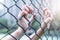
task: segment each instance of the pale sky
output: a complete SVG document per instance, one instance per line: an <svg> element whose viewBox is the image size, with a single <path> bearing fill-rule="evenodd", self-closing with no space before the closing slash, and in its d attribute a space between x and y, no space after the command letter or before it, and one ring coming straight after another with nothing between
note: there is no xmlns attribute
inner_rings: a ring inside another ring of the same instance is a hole
<svg viewBox="0 0 60 40"><path fill-rule="evenodd" d="M56 14L55 16L56 20L60 21L60 0L52 0L53 11L54 10Z"/></svg>
<svg viewBox="0 0 60 40"><path fill-rule="evenodd" d="M3 9L3 7L0 3L0 9ZM3 3L3 0L0 0L1 3Z"/></svg>
<svg viewBox="0 0 60 40"><path fill-rule="evenodd" d="M52 0L52 5L55 11L60 11L60 0Z"/></svg>

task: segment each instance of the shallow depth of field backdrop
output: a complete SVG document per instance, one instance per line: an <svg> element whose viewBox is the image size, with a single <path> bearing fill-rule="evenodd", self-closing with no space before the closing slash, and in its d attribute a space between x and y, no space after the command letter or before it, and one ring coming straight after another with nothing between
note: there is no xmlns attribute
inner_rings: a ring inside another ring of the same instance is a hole
<svg viewBox="0 0 60 40"><path fill-rule="evenodd" d="M59 19L60 15L60 8L58 7L60 7L59 3L60 5L60 0L0 0L0 40L7 36L9 33L9 35L14 31L16 30L18 26L17 22L17 18L18 14L21 10L22 7L26 4L27 4L33 8L34 9L34 13L39 13L40 17L38 20L36 18L34 21L31 25L32 26L25 34L21 39L16 39L18 40L22 40L26 39L27 36L29 39L29 35L36 31L41 25L40 26L42 19L41 12L43 8L47 7L52 11L54 18L53 23L52 21L51 29L47 31L45 29L43 36L42 34L42 38L41 36L39 40L60 40L60 22L59 24L60 20L60 17ZM39 20L40 20L40 21L39 22Z"/></svg>

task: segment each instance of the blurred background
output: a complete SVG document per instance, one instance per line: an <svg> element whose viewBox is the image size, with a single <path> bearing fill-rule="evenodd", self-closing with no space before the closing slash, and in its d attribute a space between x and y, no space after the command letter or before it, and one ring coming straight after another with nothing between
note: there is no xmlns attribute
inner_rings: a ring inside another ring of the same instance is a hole
<svg viewBox="0 0 60 40"><path fill-rule="evenodd" d="M26 4L30 5L34 10L35 13L40 13L41 14L41 10L46 7L50 7L48 8L52 11L54 18L54 19L51 25L51 29L43 34L43 36L39 39L42 40L40 39L45 40L60 40L60 17L59 19L60 15L60 7L59 3L60 5L60 0L0 0L0 39L4 38L8 33L12 33L14 31L18 28L18 26L16 22L17 21L17 17L19 13L21 10L22 6L24 6ZM25 33L28 35L30 35L40 27L39 21L41 23L42 20L40 19L42 18L41 15L39 16L40 18L35 18L39 20L36 21L35 19L34 22L33 21L32 25L35 30L31 29L32 28L28 29L29 30ZM28 37L25 35L19 40L24 40L24 38ZM48 37L48 35L49 35L49 36Z"/></svg>

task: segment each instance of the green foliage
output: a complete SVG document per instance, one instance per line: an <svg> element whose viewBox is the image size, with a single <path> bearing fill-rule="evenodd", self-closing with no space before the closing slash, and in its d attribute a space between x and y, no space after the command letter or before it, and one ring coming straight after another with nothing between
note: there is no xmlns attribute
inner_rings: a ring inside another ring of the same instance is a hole
<svg viewBox="0 0 60 40"><path fill-rule="evenodd" d="M7 19L3 18L0 18L0 23L1 23L6 26L8 26L7 23ZM4 28L1 24L0 26L0 29Z"/></svg>
<svg viewBox="0 0 60 40"><path fill-rule="evenodd" d="M8 29L4 28L0 30L0 33L4 33L4 34L8 31L6 30Z"/></svg>
<svg viewBox="0 0 60 40"><path fill-rule="evenodd" d="M8 26L7 21L8 20L4 18L0 18L0 23L1 23L6 26ZM0 24L0 33L6 33L7 31L7 29L3 26Z"/></svg>
<svg viewBox="0 0 60 40"><path fill-rule="evenodd" d="M7 18L0 18L0 23L1 23L6 26L10 29L14 23L13 21L15 21L11 19L10 18L10 23L9 20L5 19ZM7 30L4 26L0 25L0 33L6 33L8 29ZM15 30L16 27L14 26L11 31L12 33L14 29ZM9 23L9 25L7 24Z"/></svg>
<svg viewBox="0 0 60 40"><path fill-rule="evenodd" d="M34 29L38 30L37 29L41 26L38 25L40 25L35 19L32 24Z"/></svg>

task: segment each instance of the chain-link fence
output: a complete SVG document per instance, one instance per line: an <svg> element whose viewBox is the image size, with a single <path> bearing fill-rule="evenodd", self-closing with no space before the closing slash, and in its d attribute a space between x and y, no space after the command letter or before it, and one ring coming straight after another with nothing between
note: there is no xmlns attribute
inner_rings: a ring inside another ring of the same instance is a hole
<svg viewBox="0 0 60 40"><path fill-rule="evenodd" d="M48 7L50 8L51 6L50 6L49 1L46 0L4 0L3 2L0 2L0 5L2 5L3 7L2 9L3 11L0 12L0 19L1 21L0 21L0 26L1 26L0 29L2 30L2 29L4 30L5 29L6 31L5 35L3 37L1 36L2 38L0 38L0 40L7 36L7 35L9 35L14 38L15 40L20 40L20 39L17 39L14 36L11 35L12 32L13 32L13 30L15 30L17 28L17 26L21 26L17 23L18 22L17 16L18 14L21 11L21 9L25 4L27 4L30 6L34 9L34 13L38 13L39 14L39 18L37 19L37 18L35 18L33 24L30 23L29 20L27 20L29 22L30 29L31 31L28 32L25 32L25 36L26 36L31 39L30 40L33 40L28 36L34 32L36 32L36 31L41 26L41 22L42 22L42 16L41 16L41 13L43 8ZM51 31L49 30L46 32L46 30L44 31L44 34L42 35L42 37L40 37L35 33L40 38L39 40L58 40L58 36L57 36L55 31ZM23 30L26 31L21 27ZM5 20L5 17L7 20ZM34 24L36 22L36 24ZM53 35L54 35L54 38ZM55 36L55 39L54 39ZM14 20L12 21L12 20ZM4 21L2 22L2 21ZM11 24L13 24L11 25ZM4 23L5 22L5 23ZM32 30L33 30L33 31ZM5 31L4 31L5 32ZM32 32L31 32L32 31Z"/></svg>

